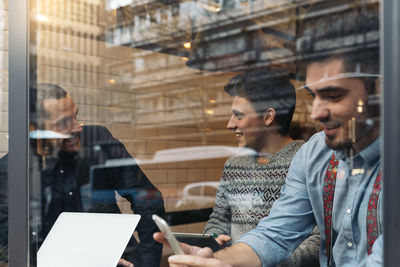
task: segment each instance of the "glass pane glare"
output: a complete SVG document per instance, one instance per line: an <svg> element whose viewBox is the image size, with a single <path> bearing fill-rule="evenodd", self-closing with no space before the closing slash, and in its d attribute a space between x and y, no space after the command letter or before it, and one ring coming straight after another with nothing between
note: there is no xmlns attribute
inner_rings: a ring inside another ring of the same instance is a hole
<svg viewBox="0 0 400 267"><path fill-rule="evenodd" d="M315 155L304 152L303 159L295 161L310 173L318 172L321 176L315 181L322 181L327 164L318 162L322 170L316 171L308 164L337 152L343 155L337 169L340 203L354 203L346 193L359 187L341 191L347 183L379 169L364 162L360 153L379 139L380 114L378 53L379 33L375 19L379 10L379 1L359 2L353 5L343 1L332 3L327 1L209 0L186 1L76 0L31 0L31 55L35 78L29 89L32 104L30 142L32 150L30 181L31 237L31 253L34 263L37 252L61 212L87 212L140 214L142 218L122 257L138 266L167 266L167 256L173 252L152 240L152 233L159 230L150 218L153 213L165 218L175 232L210 233L232 236L232 244L270 213L273 202L279 198L292 159L298 151L309 140L322 150ZM363 190L360 206L350 208L342 204L334 207L342 211L332 229L339 231L348 209L361 209L365 214L371 185L359 183ZM346 20L367 17L365 32L354 32L346 27ZM325 37L323 31L313 35L324 18L336 21L326 25L338 28L335 36ZM316 215L310 219L309 233L315 225L324 228L324 220ZM324 212L317 209L311 195L308 214ZM323 191L323 183L314 182L317 189L303 189L310 193ZM282 216L291 217L290 209L283 209ZM318 246L313 251L314 260L318 262ZM365 259L354 259L356 264L365 264ZM359 253L365 253L366 245L364 241ZM318 239L318 229L313 232Z"/></svg>

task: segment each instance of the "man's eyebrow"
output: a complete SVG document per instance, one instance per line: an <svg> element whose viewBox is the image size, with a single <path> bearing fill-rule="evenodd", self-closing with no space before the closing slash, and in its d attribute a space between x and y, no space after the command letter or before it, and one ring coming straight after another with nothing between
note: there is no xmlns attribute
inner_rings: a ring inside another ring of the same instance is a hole
<svg viewBox="0 0 400 267"><path fill-rule="evenodd" d="M76 113L75 113L72 115L60 118L55 120L53 123L59 123L72 119L78 114L78 110L77 109Z"/></svg>
<svg viewBox="0 0 400 267"><path fill-rule="evenodd" d="M310 88L306 85L304 85L303 88L307 90L310 94L314 95L314 94Z"/></svg>
<svg viewBox="0 0 400 267"><path fill-rule="evenodd" d="M336 86L327 86L329 87L325 87L317 89L315 90L319 93L321 93L333 91L348 91L348 89L342 87Z"/></svg>
<svg viewBox="0 0 400 267"><path fill-rule="evenodd" d="M244 113L234 109L232 109L232 113L234 113L236 115L243 115Z"/></svg>
<svg viewBox="0 0 400 267"><path fill-rule="evenodd" d="M63 117L54 121L53 123L56 124L60 124L65 122L69 120L70 119L70 115L69 117Z"/></svg>

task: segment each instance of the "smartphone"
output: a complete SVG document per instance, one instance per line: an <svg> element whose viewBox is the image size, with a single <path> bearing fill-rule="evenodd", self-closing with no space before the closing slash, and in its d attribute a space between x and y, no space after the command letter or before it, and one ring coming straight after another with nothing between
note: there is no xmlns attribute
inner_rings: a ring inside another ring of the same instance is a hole
<svg viewBox="0 0 400 267"><path fill-rule="evenodd" d="M178 241L189 244L190 245L201 247L208 247L212 249L214 253L215 252L223 248L217 243L217 242L213 236L214 235L208 234L188 233L176 233L174 232L173 234L176 238Z"/></svg>
<svg viewBox="0 0 400 267"><path fill-rule="evenodd" d="M153 213L152 218L153 220L160 230L164 235L164 236L168 242L174 253L175 254L185 254L183 251L174 235L173 235L171 230L169 226L165 220L158 216L154 214Z"/></svg>

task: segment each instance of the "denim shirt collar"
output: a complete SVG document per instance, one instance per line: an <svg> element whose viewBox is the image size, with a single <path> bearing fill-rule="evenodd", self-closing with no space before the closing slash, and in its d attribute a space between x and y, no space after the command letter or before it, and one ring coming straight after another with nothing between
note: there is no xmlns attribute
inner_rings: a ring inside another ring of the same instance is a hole
<svg viewBox="0 0 400 267"><path fill-rule="evenodd" d="M359 154L364 160L368 162L372 162L376 160L380 157L381 151L380 152L382 141L382 137L380 136L374 140L371 144L359 153Z"/></svg>

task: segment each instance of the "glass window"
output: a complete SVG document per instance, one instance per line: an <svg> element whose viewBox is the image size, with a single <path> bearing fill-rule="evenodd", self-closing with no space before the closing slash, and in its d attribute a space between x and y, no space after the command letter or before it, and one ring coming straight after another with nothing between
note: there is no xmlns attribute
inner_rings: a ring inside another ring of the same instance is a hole
<svg viewBox="0 0 400 267"><path fill-rule="evenodd" d="M171 250L153 240L152 234L159 230L150 217L156 213L170 224L174 232L206 233L220 235L219 242L229 246L255 227L262 218L271 216L271 226L283 224L278 217L291 218L296 211L320 214L302 219L310 224L289 230L314 243L307 258L315 262L319 260L319 229L327 229L333 217L320 215L328 211L330 196L335 196L335 213L330 232L322 232L322 260L333 261L338 265L344 264L336 254L340 249L334 242L355 246L362 258L353 259L354 266L364 264L370 243L364 228L372 227L366 219L357 220L363 228L351 228L351 214L368 212L381 225L380 208L367 209L371 196L380 199L380 136L379 1L356 1L350 4L344 1L195 0L191 1L73 0L30 0L30 42L31 72L29 93L30 103L30 139L29 238L31 262L36 265L37 252L62 212L116 213L141 214L141 220L122 257L138 266L166 266ZM7 102L2 105L0 121L0 153L7 154ZM0 28L0 61L7 56L7 47L2 47L1 36L7 39L5 22ZM288 181L287 191L282 191L291 162L295 178ZM0 83L0 101L7 100L7 86ZM270 208L282 193L281 210ZM342 227L350 227L354 235L343 237ZM4 62L0 75L7 75L7 67ZM376 238L381 232L381 226L372 231ZM327 187L329 183L337 184L330 192ZM328 191L331 195L321 196L321 191Z"/></svg>

